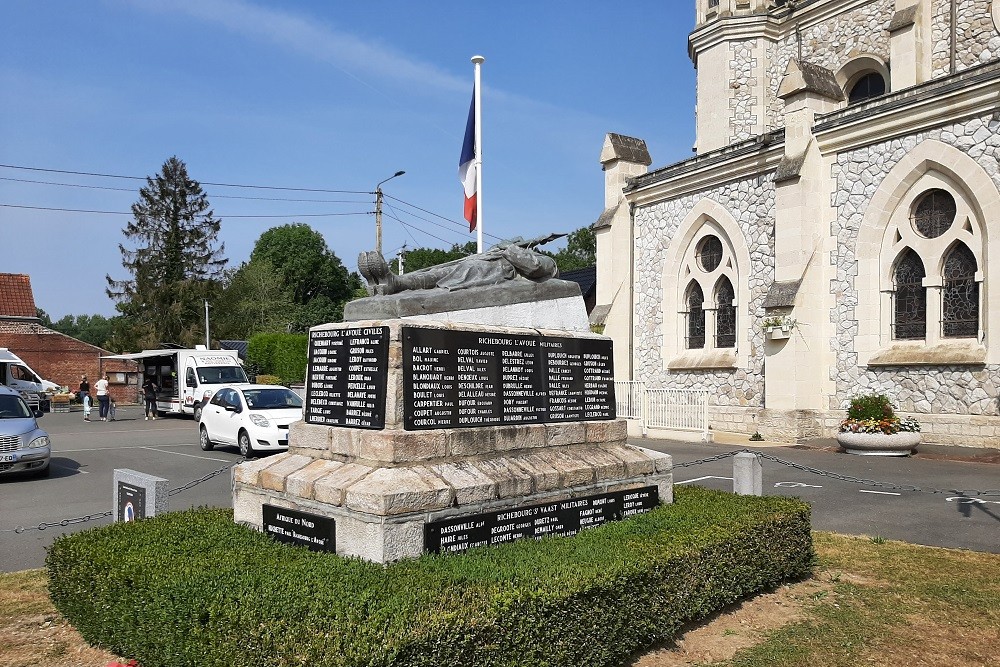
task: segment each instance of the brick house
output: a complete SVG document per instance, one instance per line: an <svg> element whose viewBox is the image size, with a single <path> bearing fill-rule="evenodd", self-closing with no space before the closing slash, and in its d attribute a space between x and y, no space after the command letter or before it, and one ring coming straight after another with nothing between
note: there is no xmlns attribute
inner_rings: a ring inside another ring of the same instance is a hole
<svg viewBox="0 0 1000 667"><path fill-rule="evenodd" d="M0 347L8 348L45 379L75 391L83 374L87 375L92 386L103 372L109 374L111 394L118 403L136 403L138 396L138 379L137 364L125 360L101 359L112 352L42 326L38 318L29 276L21 274L0 273Z"/></svg>

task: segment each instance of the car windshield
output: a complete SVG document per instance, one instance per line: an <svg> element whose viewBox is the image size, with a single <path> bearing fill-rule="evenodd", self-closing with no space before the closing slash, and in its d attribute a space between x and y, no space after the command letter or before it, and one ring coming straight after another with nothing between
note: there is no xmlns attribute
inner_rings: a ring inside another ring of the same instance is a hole
<svg viewBox="0 0 1000 667"><path fill-rule="evenodd" d="M244 382L248 381L246 376L242 368L237 366L223 366L219 367L201 367L197 369L200 384L220 384Z"/></svg>
<svg viewBox="0 0 1000 667"><path fill-rule="evenodd" d="M12 395L0 395L0 419L18 419L31 418L33 415L26 404L20 397Z"/></svg>
<svg viewBox="0 0 1000 667"><path fill-rule="evenodd" d="M248 389L242 392L250 409L255 410L283 409L302 408L303 402L299 396L287 388Z"/></svg>

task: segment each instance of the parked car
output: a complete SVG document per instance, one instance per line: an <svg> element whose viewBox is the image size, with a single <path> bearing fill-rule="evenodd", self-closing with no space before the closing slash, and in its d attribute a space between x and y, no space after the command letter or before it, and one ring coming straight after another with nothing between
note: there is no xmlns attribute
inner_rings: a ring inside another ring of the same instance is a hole
<svg viewBox="0 0 1000 667"><path fill-rule="evenodd" d="M206 451L212 450L215 445L237 445L243 456L249 457L264 451L272 452L288 450L289 425L303 417L303 401L298 395L284 387L271 385L241 384L219 388L203 408L199 425L201 448Z"/></svg>
<svg viewBox="0 0 1000 667"><path fill-rule="evenodd" d="M29 471L42 476L48 476L50 467L50 440L48 434L38 427L37 420L42 414L39 408L33 411L25 401L20 392L7 387L0 386L0 475Z"/></svg>

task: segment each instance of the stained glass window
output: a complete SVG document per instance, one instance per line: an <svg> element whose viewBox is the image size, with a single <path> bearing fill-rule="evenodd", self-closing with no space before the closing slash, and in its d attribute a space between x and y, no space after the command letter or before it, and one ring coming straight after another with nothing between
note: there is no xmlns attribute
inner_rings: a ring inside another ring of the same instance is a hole
<svg viewBox="0 0 1000 667"><path fill-rule="evenodd" d="M917 232L927 238L936 238L944 234L952 225L956 217L956 203L951 194L941 189L933 189L924 194L915 207L912 218L913 225Z"/></svg>
<svg viewBox="0 0 1000 667"><path fill-rule="evenodd" d="M707 272L712 272L720 265L723 253L723 247L719 238L711 235L704 238L701 242L698 247L697 255L700 266Z"/></svg>
<svg viewBox="0 0 1000 667"><path fill-rule="evenodd" d="M958 244L948 255L944 264L944 285L942 294L943 316L943 337L978 337L979 323L979 286L975 279L977 263L972 251L963 244Z"/></svg>
<svg viewBox="0 0 1000 667"><path fill-rule="evenodd" d="M692 283L687 292L687 349L702 349L705 345L705 313L703 309L704 296L701 287L696 283Z"/></svg>
<svg viewBox="0 0 1000 667"><path fill-rule="evenodd" d="M716 295L716 348L730 348L735 347L736 339L736 307L734 303L735 296L733 286L727 277L721 277Z"/></svg>
<svg viewBox="0 0 1000 667"><path fill-rule="evenodd" d="M882 96L886 91L885 79L878 72L869 72L860 78L852 87L848 96L850 105L862 102L874 97Z"/></svg>
<svg viewBox="0 0 1000 667"><path fill-rule="evenodd" d="M923 263L914 251L907 249L897 262L894 274L893 308L894 313L893 334L894 339L923 339L926 334L926 293L922 283L925 273Z"/></svg>

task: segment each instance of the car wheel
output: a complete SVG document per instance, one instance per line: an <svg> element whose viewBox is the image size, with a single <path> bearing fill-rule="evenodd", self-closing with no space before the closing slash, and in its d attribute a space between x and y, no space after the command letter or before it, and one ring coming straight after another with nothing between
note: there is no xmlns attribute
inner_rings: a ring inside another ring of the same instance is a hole
<svg viewBox="0 0 1000 667"><path fill-rule="evenodd" d="M205 426L200 426L200 435L199 442L200 446L203 451L210 451L214 449L214 443L209 439L209 434Z"/></svg>
<svg viewBox="0 0 1000 667"><path fill-rule="evenodd" d="M250 437L246 430L240 430L238 438L240 455L246 458L250 458L254 456L255 452L251 443Z"/></svg>
<svg viewBox="0 0 1000 667"><path fill-rule="evenodd" d="M200 422L202 417L203 407L200 403L194 408L193 417L196 422Z"/></svg>

